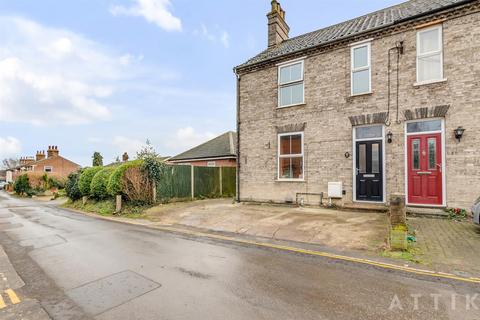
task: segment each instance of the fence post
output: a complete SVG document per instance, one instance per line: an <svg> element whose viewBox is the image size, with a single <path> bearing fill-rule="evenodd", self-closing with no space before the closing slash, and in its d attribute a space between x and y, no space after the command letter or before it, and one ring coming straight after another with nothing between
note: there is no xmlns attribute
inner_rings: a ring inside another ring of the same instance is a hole
<svg viewBox="0 0 480 320"><path fill-rule="evenodd" d="M220 196L223 196L223 188L222 175L222 171L223 167L219 167L219 174L220 190Z"/></svg>
<svg viewBox="0 0 480 320"><path fill-rule="evenodd" d="M191 165L191 197L193 201L195 197L194 190L195 192L194 187L194 182L195 184L194 175L194 167L195 166Z"/></svg>
<svg viewBox="0 0 480 320"><path fill-rule="evenodd" d="M116 195L116 206L115 213L120 213L122 208L122 196L120 195Z"/></svg>
<svg viewBox="0 0 480 320"><path fill-rule="evenodd" d="M152 199L154 204L155 204L157 199L156 184L157 183L153 182L152 187Z"/></svg>

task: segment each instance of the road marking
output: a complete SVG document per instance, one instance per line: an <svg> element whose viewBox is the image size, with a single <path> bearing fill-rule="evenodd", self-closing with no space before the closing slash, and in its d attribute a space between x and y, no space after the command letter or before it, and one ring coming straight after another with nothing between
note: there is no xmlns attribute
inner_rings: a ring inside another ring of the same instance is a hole
<svg viewBox="0 0 480 320"><path fill-rule="evenodd" d="M8 289L4 291L9 297L12 304L17 304L21 302L19 298L15 292L11 289Z"/></svg>
<svg viewBox="0 0 480 320"><path fill-rule="evenodd" d="M366 259L339 255L326 252L312 250L280 245L275 244L242 239L203 232L198 232L170 227L165 227L153 226L152 228L164 231L184 234L194 236L214 239L237 243L239 243L286 251L314 256L319 256L337 260L352 262L379 267L385 269L401 271L409 273L431 277L448 279L472 283L480 283L480 278L466 277L457 276L453 274L444 273L420 269L392 264Z"/></svg>
<svg viewBox="0 0 480 320"><path fill-rule="evenodd" d="M304 254L314 256L326 257L332 259L351 262L368 265L390 270L395 270L413 274L421 275L433 278L439 278L471 283L476 283L480 284L480 278L470 277L463 277L452 274L438 272L413 268L412 267L402 266L366 259L352 257L333 254L326 252L298 248L248 240L231 237L223 236L216 234L202 232L198 232L182 229L170 227L153 225L151 226L136 222L121 220L114 218L100 216L92 213L88 213L78 210L66 209L71 211L92 217L96 219L112 221L114 222L139 226L146 227L153 230L159 230L172 233L176 233L199 237L221 240L234 243L239 243L291 252Z"/></svg>
<svg viewBox="0 0 480 320"><path fill-rule="evenodd" d="M0 309L2 309L6 307L6 305L4 301L2 296L0 294Z"/></svg>

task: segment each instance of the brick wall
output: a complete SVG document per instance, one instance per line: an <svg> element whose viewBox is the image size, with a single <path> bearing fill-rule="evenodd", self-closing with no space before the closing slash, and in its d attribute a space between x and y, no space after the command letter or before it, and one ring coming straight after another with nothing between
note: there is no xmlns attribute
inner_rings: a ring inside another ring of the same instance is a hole
<svg viewBox="0 0 480 320"><path fill-rule="evenodd" d="M446 171L446 194L448 206L470 207L480 193L480 57L480 12L443 22L444 70L445 82L415 87L416 75L416 29L379 38L372 41L372 94L350 98L350 47L345 47L305 58L305 105L288 108L277 109L277 67L271 67L242 75L240 85L240 164L241 200L282 202L294 200L296 192L326 192L328 181L343 181L346 192L343 202L351 202L353 198L353 157L345 158L345 151L353 154L352 127L348 117L387 111L387 51L398 41L404 41L405 52L400 61L400 124L396 123L395 95L392 95L392 125L385 130L393 132L393 144L386 144L386 200L391 192L405 193L405 125L403 111L424 107L433 107L441 105L450 105L449 111L445 117ZM277 126L305 123L304 135L305 161L305 182L277 182ZM467 130L459 144L454 138L453 130L461 125ZM395 94L395 73L392 73L392 89Z"/></svg>
<svg viewBox="0 0 480 320"><path fill-rule="evenodd" d="M67 177L71 173L78 170L80 166L62 157L59 156L56 156L43 160L34 166L33 172L44 172L44 166L50 166L53 168L52 172L61 177Z"/></svg>
<svg viewBox="0 0 480 320"><path fill-rule="evenodd" d="M209 162L215 162L215 167L236 167L236 160L234 159L220 159L220 160L200 161L189 161L182 163L183 162L171 163L174 164L186 164L190 165L195 166L207 167Z"/></svg>

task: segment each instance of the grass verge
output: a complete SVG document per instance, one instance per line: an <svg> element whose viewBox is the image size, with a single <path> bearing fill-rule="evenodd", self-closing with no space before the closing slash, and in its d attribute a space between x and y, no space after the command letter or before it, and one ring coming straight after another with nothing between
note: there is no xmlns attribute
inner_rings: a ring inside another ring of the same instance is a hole
<svg viewBox="0 0 480 320"><path fill-rule="evenodd" d="M141 219L146 218L146 214L144 212L152 206L148 205L138 204L123 203L122 210L119 214L115 212L115 201L111 199L103 200L99 200L89 199L84 205L81 200L73 201L69 200L62 206L64 207L86 212L93 213L103 216L119 216L134 219Z"/></svg>

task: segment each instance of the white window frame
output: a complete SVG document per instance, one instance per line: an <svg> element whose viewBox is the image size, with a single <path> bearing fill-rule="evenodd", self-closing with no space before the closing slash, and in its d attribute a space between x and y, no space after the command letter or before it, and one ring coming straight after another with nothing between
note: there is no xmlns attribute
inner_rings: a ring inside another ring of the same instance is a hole
<svg viewBox="0 0 480 320"><path fill-rule="evenodd" d="M207 163L207 167L216 167L216 162L214 161L208 161Z"/></svg>
<svg viewBox="0 0 480 320"><path fill-rule="evenodd" d="M53 172L53 166L44 166L44 172ZM49 170L50 168L50 171L46 171L48 167Z"/></svg>
<svg viewBox="0 0 480 320"><path fill-rule="evenodd" d="M447 207L447 198L446 173L447 175L446 166L446 149L445 118L428 118L424 119L413 120L405 122L404 129L404 184L406 199L406 205L410 205L418 207L436 207L443 208ZM410 204L408 194L408 136L413 135L417 135L430 134L432 133L441 133L442 153L442 197L443 203L440 205L435 205L427 204L429 205L417 204ZM441 130L410 133L408 133L407 129L408 123L417 122L431 121L432 120L441 120Z"/></svg>
<svg viewBox="0 0 480 320"><path fill-rule="evenodd" d="M277 181L287 181L298 182L305 181L305 167L304 144L304 132L290 132L278 134L277 147ZM302 157L302 173L301 178L281 178L280 171L280 158L292 158L294 157ZM301 154L295 154L281 155L280 149L281 147L281 137L288 136L292 136L295 135L301 135Z"/></svg>
<svg viewBox="0 0 480 320"><path fill-rule="evenodd" d="M415 85L418 85L438 82L445 81L444 76L443 41L443 29L442 25L436 25L434 26L417 30L416 39L417 50L416 63L416 81ZM419 62L420 58L422 58L439 54L440 53L440 79L433 79L421 81L419 79ZM440 44L439 50L429 52L420 54L420 36L422 33L430 31L435 29L439 29L438 36L438 40Z"/></svg>
<svg viewBox="0 0 480 320"><path fill-rule="evenodd" d="M371 42L362 42L362 43L355 45L351 47L351 96L356 96L360 95L371 94L372 92L372 81L371 76L372 74L371 69L372 69L371 62ZM368 69L369 73L369 86L368 91L360 93L354 93L354 88L353 83L354 85L354 79L353 75L357 72L363 71ZM367 47L367 57L368 65L363 67L355 68L354 63L354 50L363 47Z"/></svg>
<svg viewBox="0 0 480 320"><path fill-rule="evenodd" d="M284 63L278 65L277 77L278 91L277 89L278 95L277 108L285 108L305 104L305 92L304 69L304 61L303 59L301 60L297 60L291 61ZM281 88L290 86L296 84L301 84L299 83L303 83L302 100L302 102L288 105L281 105ZM302 71L301 74L302 75L301 80L290 81L290 82L285 83L281 83L281 69L287 67L291 66L297 64L301 64Z"/></svg>

